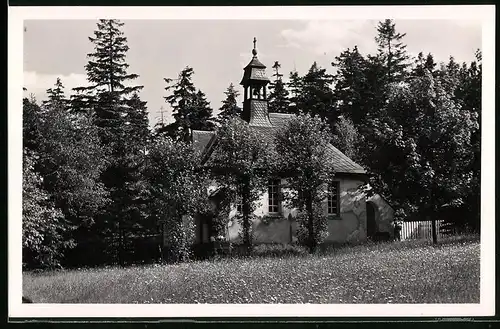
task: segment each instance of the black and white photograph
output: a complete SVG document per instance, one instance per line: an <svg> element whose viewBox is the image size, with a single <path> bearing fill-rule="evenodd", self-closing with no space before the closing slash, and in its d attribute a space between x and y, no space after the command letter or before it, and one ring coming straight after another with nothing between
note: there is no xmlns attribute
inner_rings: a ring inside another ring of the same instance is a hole
<svg viewBox="0 0 500 329"><path fill-rule="evenodd" d="M9 314L14 317L117 316L299 316L494 315L494 6L332 7L245 7L195 8L180 7L96 8L10 8L9 22Z"/></svg>

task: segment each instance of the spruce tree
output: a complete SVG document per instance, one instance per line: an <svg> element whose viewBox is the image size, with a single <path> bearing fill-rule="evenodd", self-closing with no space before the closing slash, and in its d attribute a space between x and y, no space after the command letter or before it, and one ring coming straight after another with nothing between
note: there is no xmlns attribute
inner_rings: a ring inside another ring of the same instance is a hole
<svg viewBox="0 0 500 329"><path fill-rule="evenodd" d="M109 251L116 256L119 263L123 265L126 230L144 221L144 216L140 210L143 206L138 198L144 191L140 170L140 166L144 161L144 144L148 138L147 115L145 108L145 103L141 101L137 93L144 87L132 83L139 75L128 73L129 65L126 61L126 54L129 49L126 38L122 30L124 23L114 19L99 19L93 38L89 37L90 42L94 45L94 52L88 54L89 60L85 67L90 86L76 88L77 93L71 102L81 111L90 111L95 124L99 129L101 141L107 152L108 165L101 177L110 195L112 201L105 212L98 219L99 224L97 230L117 242L118 247L111 247Z"/></svg>
<svg viewBox="0 0 500 329"><path fill-rule="evenodd" d="M47 89L48 99L47 101L43 101L42 103L42 107L47 108L60 107L64 109L67 109L69 104L69 100L65 97L64 89L64 85L62 83L61 79L58 77L55 84L55 88L51 88Z"/></svg>
<svg viewBox="0 0 500 329"><path fill-rule="evenodd" d="M269 102L268 106L269 108L269 112L280 113L290 113L289 104L290 106L289 94L282 80L283 75L278 72L281 66L277 60L273 65L273 69L275 69L275 73L273 75L276 79L269 85L270 93L268 98Z"/></svg>
<svg viewBox="0 0 500 329"><path fill-rule="evenodd" d="M161 134L165 133L176 139L180 139L186 141L191 141L191 129L204 130L211 130L214 126L212 120L212 111L204 93L196 89L192 81L194 71L191 67L187 67L179 73L178 79L166 78L163 80L168 84L165 90L172 93L163 99L170 105L173 111L174 123L167 126L157 127L157 133Z"/></svg>
<svg viewBox="0 0 500 329"><path fill-rule="evenodd" d="M298 73L297 71L292 71L289 75L289 80L287 84L289 90L291 95L290 99L289 108L291 113L296 113L296 114L301 110L300 105L300 95L303 83L302 78Z"/></svg>
<svg viewBox="0 0 500 329"><path fill-rule="evenodd" d="M222 101L223 104L220 109L220 113L218 115L218 121L221 122L227 119L240 116L242 109L238 107L237 100L238 95L239 97L239 93L231 82L227 89L224 93L226 95L226 99Z"/></svg>
<svg viewBox="0 0 500 329"><path fill-rule="evenodd" d="M310 114L313 116L317 115L327 121L331 128L337 121L338 113L335 106L335 96L331 87L333 80L333 76L327 73L325 68L320 67L315 61L305 76L300 78L300 84L298 90L298 94L296 97L296 106L298 111Z"/></svg>
<svg viewBox="0 0 500 329"><path fill-rule="evenodd" d="M420 52L415 60L414 65L414 67L412 71L412 76L417 77L421 77L425 75L425 71L427 70L435 77L437 76L437 72L435 69L436 65L438 65L434 62L434 58L430 52L425 58L422 52Z"/></svg>
<svg viewBox="0 0 500 329"><path fill-rule="evenodd" d="M378 34L375 39L378 46L378 56L383 63L386 70L385 75L388 82L398 82L403 80L407 74L408 61L409 57L406 51L406 46L402 41L406 33L401 34L397 32L393 20L388 19L378 23L377 30Z"/></svg>
<svg viewBox="0 0 500 329"><path fill-rule="evenodd" d="M331 63L336 70L334 91L338 109L341 114L351 119L354 124L358 125L366 119L366 116L371 110L370 98L368 94L369 89L367 73L367 69L368 65L366 60L359 52L356 45L352 50L348 49L342 52L339 56L335 57L335 61Z"/></svg>

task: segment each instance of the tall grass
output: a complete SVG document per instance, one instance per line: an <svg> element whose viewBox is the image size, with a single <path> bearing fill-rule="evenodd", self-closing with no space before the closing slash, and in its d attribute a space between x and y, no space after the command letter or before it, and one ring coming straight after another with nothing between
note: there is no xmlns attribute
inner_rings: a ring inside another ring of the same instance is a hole
<svg viewBox="0 0 500 329"><path fill-rule="evenodd" d="M270 256L263 252L261 257L241 259L225 259L201 261L174 265L152 265L123 268L113 267L94 269L70 270L42 273L23 273L23 295L29 297L36 303L479 303L479 242L473 238L454 239L436 246L424 241L409 241L335 248L328 251L321 251L314 255L308 255L297 250L279 255Z"/></svg>

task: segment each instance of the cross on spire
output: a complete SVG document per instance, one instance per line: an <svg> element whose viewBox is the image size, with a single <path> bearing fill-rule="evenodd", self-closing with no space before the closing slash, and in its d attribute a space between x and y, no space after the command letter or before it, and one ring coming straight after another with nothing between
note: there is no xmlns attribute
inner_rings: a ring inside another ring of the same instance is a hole
<svg viewBox="0 0 500 329"><path fill-rule="evenodd" d="M254 56L254 58L257 54L256 45L257 40L255 36L253 40L253 46L254 44L253 48L252 53Z"/></svg>

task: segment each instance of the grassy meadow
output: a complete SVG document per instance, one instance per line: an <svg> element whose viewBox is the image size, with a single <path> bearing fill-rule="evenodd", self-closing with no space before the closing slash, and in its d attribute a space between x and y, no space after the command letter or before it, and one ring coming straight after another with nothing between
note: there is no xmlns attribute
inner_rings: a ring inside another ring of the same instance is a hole
<svg viewBox="0 0 500 329"><path fill-rule="evenodd" d="M93 269L65 270L46 272L24 272L23 277L23 295L29 297L36 303L479 303L480 259L480 245L478 239L467 238L445 241L434 247L427 241L408 241L344 247L309 255L300 251L271 256L257 256L250 258L228 258L169 265L145 265L122 268L112 267Z"/></svg>

